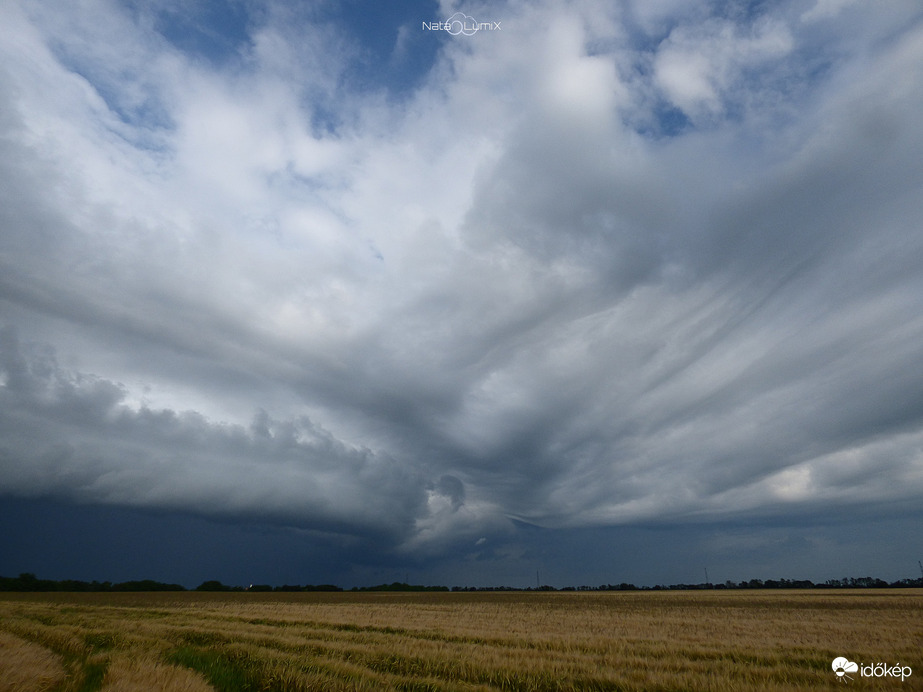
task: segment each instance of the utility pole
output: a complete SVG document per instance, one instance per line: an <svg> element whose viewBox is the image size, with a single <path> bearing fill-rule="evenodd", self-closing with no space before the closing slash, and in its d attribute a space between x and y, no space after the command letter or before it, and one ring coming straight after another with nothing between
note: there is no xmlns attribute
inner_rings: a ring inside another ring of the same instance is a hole
<svg viewBox="0 0 923 692"><path fill-rule="evenodd" d="M710 583L708 574L707 567L704 568L705 574L705 584L707 585Z"/></svg>

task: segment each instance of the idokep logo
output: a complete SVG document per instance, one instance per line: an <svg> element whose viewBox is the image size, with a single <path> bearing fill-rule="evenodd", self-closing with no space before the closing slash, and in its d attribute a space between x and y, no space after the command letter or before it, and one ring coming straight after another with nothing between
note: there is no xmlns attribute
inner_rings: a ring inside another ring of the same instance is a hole
<svg viewBox="0 0 923 692"><path fill-rule="evenodd" d="M836 657L832 663L832 668L840 681L850 680L854 679L846 673L854 673L858 671L858 665L854 662L850 661L844 657Z"/></svg>
<svg viewBox="0 0 923 692"><path fill-rule="evenodd" d="M887 663L861 664L850 661L844 657L836 657L832 663L832 668L840 682L845 682L854 678L848 673L859 673L861 677L888 678L886 677L900 678L902 682L913 674L910 666L903 666L899 663L893 666Z"/></svg>

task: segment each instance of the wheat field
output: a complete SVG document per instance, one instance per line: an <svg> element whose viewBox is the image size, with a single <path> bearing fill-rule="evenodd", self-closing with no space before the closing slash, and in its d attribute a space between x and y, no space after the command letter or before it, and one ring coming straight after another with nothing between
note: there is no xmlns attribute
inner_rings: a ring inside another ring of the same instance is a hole
<svg viewBox="0 0 923 692"><path fill-rule="evenodd" d="M529 593L517 592L445 593L340 593L0 594L0 692L58 691L63 692L236 691L369 690L625 690L776 690L845 689L830 667L834 657L910 666L915 673L902 682L893 678L852 680L866 689L923 689L923 594L919 590L846 591L682 591Z"/></svg>

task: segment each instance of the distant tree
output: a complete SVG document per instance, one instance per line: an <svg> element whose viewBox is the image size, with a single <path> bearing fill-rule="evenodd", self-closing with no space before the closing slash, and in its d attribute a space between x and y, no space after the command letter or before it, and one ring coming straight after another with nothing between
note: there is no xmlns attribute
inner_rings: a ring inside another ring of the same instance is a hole
<svg viewBox="0 0 923 692"><path fill-rule="evenodd" d="M353 587L352 591L372 591L376 592L380 591L393 592L420 592L449 591L449 588L445 586L435 586L413 585L401 582L394 582L390 584L382 584L373 586L361 587ZM318 590L329 590L329 584L322 589L318 586ZM336 590L341 590L336 587L332 587Z"/></svg>
<svg viewBox="0 0 923 692"><path fill-rule="evenodd" d="M36 575L32 573L20 573L17 578L5 578L2 585L3 589L9 591L29 592L52 591L57 590L57 582L37 579Z"/></svg>
<svg viewBox="0 0 923 692"><path fill-rule="evenodd" d="M216 580L210 580L204 582L194 589L198 591L221 592L226 591L232 591L231 587L227 586Z"/></svg>
<svg viewBox="0 0 923 692"><path fill-rule="evenodd" d="M134 592L152 592L175 591L186 591L185 587L178 584L168 584L152 580L138 580L118 583L111 586L111 591Z"/></svg>

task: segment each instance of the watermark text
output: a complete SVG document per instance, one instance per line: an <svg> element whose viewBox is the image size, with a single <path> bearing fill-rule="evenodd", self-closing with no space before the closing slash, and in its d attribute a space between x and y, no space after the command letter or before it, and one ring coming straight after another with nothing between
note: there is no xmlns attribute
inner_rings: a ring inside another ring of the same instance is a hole
<svg viewBox="0 0 923 692"><path fill-rule="evenodd" d="M480 31L498 31L502 30L501 23L496 21L480 22L471 17L460 12L457 12L445 21L422 22L422 30L431 31L445 31L451 35L456 36L460 35L471 36Z"/></svg>
<svg viewBox="0 0 923 692"><path fill-rule="evenodd" d="M885 678L899 678L902 682L913 674L911 667L899 663L894 665L882 662L870 664L858 664L843 657L836 657L832 663L832 668L839 681L846 682L854 679L850 673L854 674L858 673L862 677Z"/></svg>

